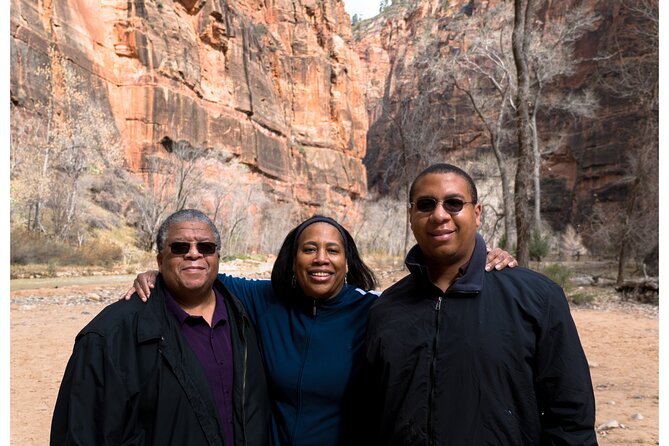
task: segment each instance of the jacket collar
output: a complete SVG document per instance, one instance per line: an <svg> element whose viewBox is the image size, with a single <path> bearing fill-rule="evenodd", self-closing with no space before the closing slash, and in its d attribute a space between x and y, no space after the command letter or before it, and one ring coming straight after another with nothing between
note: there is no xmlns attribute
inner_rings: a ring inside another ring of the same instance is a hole
<svg viewBox="0 0 669 446"><path fill-rule="evenodd" d="M155 287L152 292L150 297L140 313L138 318L137 335L137 339L139 343L154 339L163 337L164 329L169 322L168 315L166 311L164 292L164 282L159 274L156 281Z"/></svg>
<svg viewBox="0 0 669 446"><path fill-rule="evenodd" d="M299 288L296 288L295 301L297 306L302 311L309 314L313 313L315 307L318 312L326 311L327 312L335 312L342 308L345 308L357 301L357 297L361 297L366 293L357 291L359 289L353 285L345 284L344 285L338 294L328 299L316 299L306 296Z"/></svg>
<svg viewBox="0 0 669 446"><path fill-rule="evenodd" d="M485 242L480 234L476 232L476 241L474 251L470 260L466 266L460 270L460 275L447 291L449 293L453 293L461 292L465 293L480 292L483 285L483 276L485 272L486 253L487 253ZM415 245L408 253L405 260L405 264L413 277L422 283L427 284L432 284L432 280L430 279L429 272L424 256L419 246Z"/></svg>
<svg viewBox="0 0 669 446"><path fill-rule="evenodd" d="M155 286L145 306L141 311L139 315L139 322L137 328L137 339L140 343L150 340L163 337L166 327L176 322L174 318L168 314L165 302L165 284L160 275L158 275ZM244 310L237 303L234 299L226 299L226 289L220 280L216 279L214 286L221 294L228 303L228 310L236 313L243 317L246 317Z"/></svg>

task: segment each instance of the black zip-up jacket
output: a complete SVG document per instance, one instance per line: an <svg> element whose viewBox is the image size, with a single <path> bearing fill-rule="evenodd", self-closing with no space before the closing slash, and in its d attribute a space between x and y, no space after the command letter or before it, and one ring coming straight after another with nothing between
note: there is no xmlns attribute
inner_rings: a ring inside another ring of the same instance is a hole
<svg viewBox="0 0 669 446"><path fill-rule="evenodd" d="M411 274L386 290L370 310L367 333L367 360L372 406L369 410L372 440L369 444L389 446L396 445L477 445L596 445L594 397L588 365L563 290L547 278L526 268L515 268L485 273L486 247L479 235L470 264L445 293L431 282L419 247L415 246L407 256L406 264Z"/></svg>
<svg viewBox="0 0 669 446"><path fill-rule="evenodd" d="M108 306L77 335L72 355L67 365L56 403L51 429L51 445L157 445L224 445L224 436L218 420L218 414L208 381L198 359L181 333L175 320L166 309L163 291L165 285L160 277L146 305L136 295L129 301L119 301ZM228 312L233 351L233 406L235 446L266 446L268 442L270 408L264 370L255 332L240 302L217 280L214 285L224 296Z"/></svg>

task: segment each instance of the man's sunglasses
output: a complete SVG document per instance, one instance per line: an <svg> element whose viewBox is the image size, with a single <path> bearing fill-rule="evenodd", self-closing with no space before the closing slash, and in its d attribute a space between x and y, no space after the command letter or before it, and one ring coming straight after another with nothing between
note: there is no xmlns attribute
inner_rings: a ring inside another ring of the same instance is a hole
<svg viewBox="0 0 669 446"><path fill-rule="evenodd" d="M446 212L452 214L460 212L466 204L473 204L476 202L467 202L457 198L448 198L444 200L438 200L432 197L422 197L409 204L414 207L415 207L418 212L429 213L433 212L438 204L442 205Z"/></svg>
<svg viewBox="0 0 669 446"><path fill-rule="evenodd" d="M195 244L198 252L203 255L211 255L215 253L217 249L216 243L212 242L198 242L192 244ZM176 255L183 255L187 254L190 250L192 243L186 242L174 242L169 245L172 253Z"/></svg>

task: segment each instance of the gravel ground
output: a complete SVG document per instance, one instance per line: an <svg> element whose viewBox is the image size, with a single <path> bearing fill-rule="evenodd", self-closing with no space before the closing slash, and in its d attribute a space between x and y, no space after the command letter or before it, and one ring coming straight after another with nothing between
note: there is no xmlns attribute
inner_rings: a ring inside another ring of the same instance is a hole
<svg viewBox="0 0 669 446"><path fill-rule="evenodd" d="M659 328L658 307L619 300L614 292L603 289L587 289L578 291L593 294L593 302L583 307L573 307L572 311L590 364L597 403L597 426L600 445L659 445L659 389L658 368ZM15 290L10 293L11 367L11 399L10 434L12 445L43 445L48 443L51 416L61 378L77 332L106 305L115 301L129 286L129 280L114 283L74 285L70 282L65 286ZM226 271L249 276L267 276L266 264L253 264L245 270L243 265L231 265ZM384 287L405 274L398 269L380 275Z"/></svg>

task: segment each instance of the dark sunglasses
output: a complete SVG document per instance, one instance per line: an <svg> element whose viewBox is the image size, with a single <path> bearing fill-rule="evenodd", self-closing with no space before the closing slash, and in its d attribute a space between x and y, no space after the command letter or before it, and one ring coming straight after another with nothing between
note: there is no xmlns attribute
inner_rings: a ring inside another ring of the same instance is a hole
<svg viewBox="0 0 669 446"><path fill-rule="evenodd" d="M413 202L409 203L413 206L420 212L429 213L433 212L438 204L441 204L447 213L453 214L462 211L465 204L473 204L476 202L467 202L457 198L448 198L444 200L438 200L432 197L422 197Z"/></svg>
<svg viewBox="0 0 669 446"><path fill-rule="evenodd" d="M216 243L212 242L198 242L193 244L195 244L198 252L203 255L210 255L215 253L217 249ZM191 243L187 242L174 242L169 245L172 253L176 255L185 255L190 251Z"/></svg>

